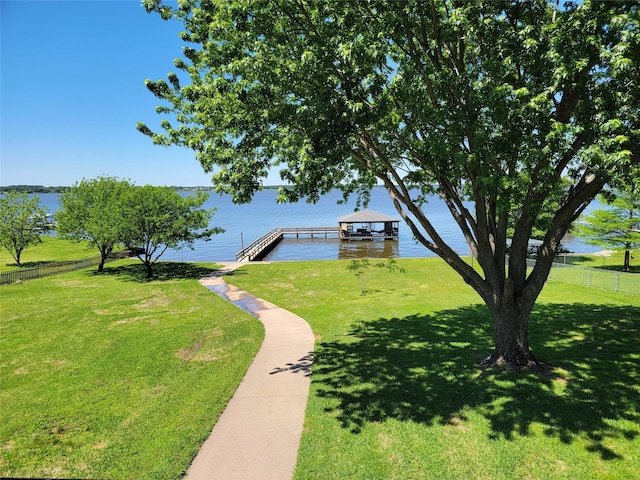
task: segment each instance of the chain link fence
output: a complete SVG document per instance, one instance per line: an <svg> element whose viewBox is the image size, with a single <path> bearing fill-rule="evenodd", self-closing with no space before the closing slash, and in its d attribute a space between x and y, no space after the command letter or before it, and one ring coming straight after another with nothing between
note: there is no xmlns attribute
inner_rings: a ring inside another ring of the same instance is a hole
<svg viewBox="0 0 640 480"><path fill-rule="evenodd" d="M573 262L580 261L579 257L564 255L557 257L553 264L548 279L551 282L562 282L592 288L634 295L640 295L640 274L609 270L602 268L597 268L574 265ZM536 260L533 258L528 258L527 263L528 267L534 267ZM606 258L603 258L603 266L606 266Z"/></svg>
<svg viewBox="0 0 640 480"><path fill-rule="evenodd" d="M586 287L636 295L640 295L640 274L610 270L600 268L584 267L573 265L569 263L554 262L548 280L574 284Z"/></svg>

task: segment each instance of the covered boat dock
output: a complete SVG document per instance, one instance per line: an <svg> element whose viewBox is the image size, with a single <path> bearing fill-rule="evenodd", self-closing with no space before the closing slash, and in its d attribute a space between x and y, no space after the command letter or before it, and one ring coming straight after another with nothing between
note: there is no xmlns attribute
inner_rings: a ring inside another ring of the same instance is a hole
<svg viewBox="0 0 640 480"><path fill-rule="evenodd" d="M315 227L281 227L273 229L248 245L236 253L236 261L241 262L260 260L286 236L305 237L324 237L325 239L337 237L341 240L351 241L360 240L399 240L399 220L390 216L370 210L363 210L355 213L343 216L338 218L338 227L333 226Z"/></svg>
<svg viewBox="0 0 640 480"><path fill-rule="evenodd" d="M338 218L339 232L341 240L351 241L356 240L398 240L399 236L399 219L377 212L367 209L347 215Z"/></svg>

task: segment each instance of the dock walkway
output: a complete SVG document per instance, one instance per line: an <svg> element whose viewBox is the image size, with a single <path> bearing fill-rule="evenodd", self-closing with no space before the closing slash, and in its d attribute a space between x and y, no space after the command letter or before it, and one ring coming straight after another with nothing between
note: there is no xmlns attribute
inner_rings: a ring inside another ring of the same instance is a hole
<svg viewBox="0 0 640 480"><path fill-rule="evenodd" d="M334 237L339 238L339 228L335 226L322 226L320 227L279 227L270 231L236 253L235 257L237 262L247 262L261 259L281 241L286 236L295 236L296 238L305 237L322 237L327 238Z"/></svg>

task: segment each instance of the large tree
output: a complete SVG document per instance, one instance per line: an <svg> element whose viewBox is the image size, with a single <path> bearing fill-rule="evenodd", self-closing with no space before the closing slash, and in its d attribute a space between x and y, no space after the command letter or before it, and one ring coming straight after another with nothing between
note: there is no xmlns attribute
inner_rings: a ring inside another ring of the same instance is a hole
<svg viewBox="0 0 640 480"><path fill-rule="evenodd" d="M41 235L51 228L51 222L46 207L41 207L39 197L35 196L31 197L25 192L12 191L0 197L0 246L6 248L15 260L17 265L21 266L21 255L24 249L32 245L41 243Z"/></svg>
<svg viewBox="0 0 640 480"><path fill-rule="evenodd" d="M174 60L179 73L168 73L168 80L146 81L150 91L165 102L156 109L164 118L156 131L141 123L137 128L158 144L190 147L219 190L232 193L236 201L248 201L271 169L278 168L286 186L280 189L279 201L295 201L304 197L312 201L335 187L365 200L372 185L382 182L415 237L427 248L444 259L484 299L494 319L495 351L483 361L487 365L501 364L514 368L541 366L530 349L528 334L529 315L544 285L557 249L569 226L604 187L611 174L639 160L640 24L638 3L625 1L564 3L556 1L344 0L183 0L174 9L158 0L143 0L147 10L185 22L183 58ZM433 193L442 196L482 270L477 272L444 241L430 221L428 199ZM535 267L528 272L525 259L531 233L547 200L562 189L561 197L547 226Z"/></svg>
<svg viewBox="0 0 640 480"><path fill-rule="evenodd" d="M84 179L61 193L59 199L60 209L55 213L58 224L57 234L62 238L70 239L77 242L88 241L88 248L98 248L101 258L98 271L103 271L104 264L108 256L116 245L122 242L121 232L123 227L122 200L130 189L135 187L127 180L120 180L113 177L104 176L93 179Z"/></svg>
<svg viewBox="0 0 640 480"><path fill-rule="evenodd" d="M148 185L141 187L133 187L122 200L122 211L123 225L120 238L125 245L135 251L137 256L145 266L147 278L153 277L153 266L168 247L179 249L187 247L192 248L195 241L200 239L208 241L212 235L225 231L218 227L208 227L215 210L205 210L200 208L208 198L208 194L201 192L192 197L183 197L172 188Z"/></svg>

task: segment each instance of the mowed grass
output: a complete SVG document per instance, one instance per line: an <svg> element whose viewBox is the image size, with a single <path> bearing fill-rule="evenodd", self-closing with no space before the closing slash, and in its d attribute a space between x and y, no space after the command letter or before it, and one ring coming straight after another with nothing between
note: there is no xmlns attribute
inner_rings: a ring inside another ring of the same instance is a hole
<svg viewBox="0 0 640 480"><path fill-rule="evenodd" d="M198 283L198 279L214 270L211 264L161 263L155 266L156 279L146 282L141 262L132 260L108 263L103 274L97 274L95 268L0 287L0 406L0 477L147 479L177 479L184 473L241 380L262 341L264 328L256 319L212 293Z"/></svg>
<svg viewBox="0 0 640 480"><path fill-rule="evenodd" d="M559 256L557 260L560 264L564 262L568 264L586 267L617 271L622 271L624 263L624 251L610 251L607 255L595 254L569 254L565 257ZM632 250L630 253L630 271L633 273L640 273L640 250Z"/></svg>
<svg viewBox="0 0 640 480"><path fill-rule="evenodd" d="M372 272L365 296L360 295L360 283L347 269L349 261L299 262L249 265L227 277L227 281L300 315L310 323L317 337L311 390L295 479L627 479L640 477L640 297L552 282L546 286L531 318L531 342L536 355L556 366L553 377L479 369L476 361L492 351L492 329L490 315L476 293L439 259L403 259L397 261L406 273Z"/></svg>
<svg viewBox="0 0 640 480"><path fill-rule="evenodd" d="M64 240L51 236L41 235L42 243L30 246L23 250L20 260L23 268L31 267L64 261L75 260L80 260L101 255L95 247L91 249L87 248L87 242L72 242L68 240ZM21 268L16 264L15 260L5 248L0 248L0 272Z"/></svg>
<svg viewBox="0 0 640 480"><path fill-rule="evenodd" d="M227 281L301 315L310 322L317 338L312 388L296 474L298 479L559 478L640 478L640 351L638 347L640 298L553 282L547 285L532 318L531 339L537 356L557 365L555 379L478 369L475 361L492 350L490 318L476 294L438 259L398 260L405 273L391 273L375 268L366 285L367 295L360 295L360 281L347 270L349 261L301 262L249 265L227 277ZM243 375L263 336L258 321L201 287L196 280L211 271L211 265L161 263L156 270L157 279L147 283L139 261L108 264L106 273L98 276L93 269L0 287L0 476L76 478L180 478Z"/></svg>

